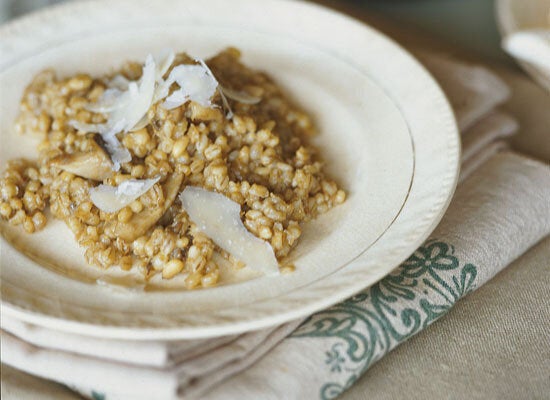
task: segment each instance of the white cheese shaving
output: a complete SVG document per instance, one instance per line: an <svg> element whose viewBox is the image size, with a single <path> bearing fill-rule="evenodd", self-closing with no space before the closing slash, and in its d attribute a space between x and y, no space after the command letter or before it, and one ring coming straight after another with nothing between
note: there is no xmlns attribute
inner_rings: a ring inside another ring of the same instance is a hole
<svg viewBox="0 0 550 400"><path fill-rule="evenodd" d="M153 187L153 185L159 181L160 177L155 177L157 178L143 180L131 179L125 181L116 186L106 185L102 184L89 190L90 197L95 206L105 212L111 213L116 212L128 205L141 196Z"/></svg>
<svg viewBox="0 0 550 400"><path fill-rule="evenodd" d="M116 133L125 132L135 129L138 124L141 128L146 125L146 115L153 101L157 80L157 76L162 75L169 67L173 56L168 55L160 69L156 67L156 63L152 56L148 55L144 65L141 78L137 81L129 81L120 75L115 76L111 82L114 87L105 91L97 103L88 105L88 110L107 114L107 122L103 124L84 124L77 121L70 121L70 125L83 132L98 132L106 144L106 148L113 162L113 170L118 171L122 163L131 161L131 153L117 140Z"/></svg>
<svg viewBox="0 0 550 400"><path fill-rule="evenodd" d="M91 132L99 132L103 130L105 126L103 125L105 124L94 124L84 123L77 120L68 120L68 125L78 130L79 131L86 133Z"/></svg>
<svg viewBox="0 0 550 400"><path fill-rule="evenodd" d="M148 55L143 68L142 76L139 81L129 81L120 75L116 76L111 82L115 87L106 90L97 102L87 106L88 111L98 112L107 114L107 122L100 127L99 133L104 134L105 132L112 131L114 126L122 127L120 130L126 132L133 129L135 125L139 123L146 114L152 104L157 80L156 78L159 73L152 55ZM120 123L123 119L126 122L121 126Z"/></svg>
<svg viewBox="0 0 550 400"><path fill-rule="evenodd" d="M210 107L212 98L216 91L218 83L208 72L202 65L188 65L182 64L173 68L168 78L162 85L162 89L157 92L157 97L163 98L166 97L166 101L162 104L165 109L172 109L180 106L188 101L194 101L206 107ZM180 87L167 97L169 88L175 81Z"/></svg>
<svg viewBox="0 0 550 400"><path fill-rule="evenodd" d="M193 222L220 247L237 259L245 263L247 267L268 274L277 274L280 270L273 250L269 243L258 238L248 231L240 219L240 205L221 194L196 187L188 186L179 196L184 208Z"/></svg>
<svg viewBox="0 0 550 400"><path fill-rule="evenodd" d="M115 134L138 130L146 126L149 122L147 112L153 104L164 99L163 106L168 109L173 109L189 101L194 101L205 107L212 107L211 99L218 89L229 119L233 117L229 104L224 94L212 72L203 60L197 59L198 65L180 65L173 68L166 80L162 79L175 59L174 53L170 50L156 61L152 55L148 55L144 64L141 78L137 81L130 81L122 75L117 75L109 82L110 88L106 90L97 102L86 107L89 111L107 114L107 122L103 124L88 124L75 121L69 121L70 125L83 132L96 132L101 135L113 162L113 170L118 171L122 163L131 161L131 154L119 141ZM249 104L254 104L258 99L239 93L231 93L232 97ZM179 88L169 95L169 90L174 83L178 84Z"/></svg>
<svg viewBox="0 0 550 400"><path fill-rule="evenodd" d="M224 108L227 110L226 118L228 119L232 119L234 115L228 102L222 90L219 91L221 97ZM207 65L202 59L194 59L198 62L203 66L214 81L219 85L219 84L211 70Z"/></svg>
<svg viewBox="0 0 550 400"><path fill-rule="evenodd" d="M156 62L157 66L156 73L156 81L160 83L162 80L164 75L168 70L174 61L176 56L172 50L164 50L164 51Z"/></svg>
<svg viewBox="0 0 550 400"><path fill-rule="evenodd" d="M105 148L109 154L113 165L112 169L115 171L119 170L122 163L130 162L132 158L130 152L121 144L116 136L117 133L121 132L126 122L122 120L116 123L113 127L109 128L108 125L102 124L89 124L80 122L76 120L69 120L69 125L82 132L98 132L105 143Z"/></svg>
<svg viewBox="0 0 550 400"><path fill-rule="evenodd" d="M96 103L88 104L85 108L89 111L97 113L108 113L112 112L117 109L121 108L127 105L128 101L128 96L124 96L124 92L117 88L110 88L105 91ZM129 87L127 87L123 90L125 90Z"/></svg>
<svg viewBox="0 0 550 400"><path fill-rule="evenodd" d="M229 98L236 101L244 104L248 104L253 105L258 103L261 101L261 97L253 96L247 93L238 91L224 87L220 85L221 92Z"/></svg>
<svg viewBox="0 0 550 400"><path fill-rule="evenodd" d="M142 76L138 82L129 82L128 90L121 95L121 100L124 104L123 106L115 109L109 114L108 123L111 126L122 120L126 122L122 130L126 132L132 129L143 117L147 112L151 106L155 89L156 79L156 69L155 62L152 55L148 55L144 66Z"/></svg>
<svg viewBox="0 0 550 400"><path fill-rule="evenodd" d="M149 124L150 120L149 121L149 117L147 114L143 116L143 118L130 130L133 132L144 128Z"/></svg>
<svg viewBox="0 0 550 400"><path fill-rule="evenodd" d="M102 138L105 143L105 147L107 151L110 155L113 163L113 170L117 172L120 168L120 165L131 161L132 157L128 149L121 144L116 136L117 133L121 131L126 122L123 118L115 124L110 130L102 134Z"/></svg>
<svg viewBox="0 0 550 400"><path fill-rule="evenodd" d="M111 88L117 89L121 91L123 91L127 90L130 82L125 76L118 74L117 73L110 81L108 86Z"/></svg>

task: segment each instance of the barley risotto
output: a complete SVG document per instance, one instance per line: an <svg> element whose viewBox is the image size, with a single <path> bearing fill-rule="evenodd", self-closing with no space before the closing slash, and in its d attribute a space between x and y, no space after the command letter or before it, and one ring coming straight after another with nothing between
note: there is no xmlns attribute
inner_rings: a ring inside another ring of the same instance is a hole
<svg viewBox="0 0 550 400"><path fill-rule="evenodd" d="M157 58L148 56L144 63L128 62L116 73L97 78L84 74L60 79L51 69L38 74L27 88L21 101L16 127L18 134L40 136L37 160L18 159L9 161L0 181L0 215L12 225L20 225L28 234L40 230L47 224L48 206L53 217L63 220L74 234L89 264L105 268L138 269L147 280L159 273L166 280L182 274L188 289L217 285L220 273L214 254L219 253L236 268L256 268L265 273L292 271L293 266L284 259L296 245L301 234L301 224L344 202L347 194L323 172L323 162L309 140L316 132L309 116L293 104L271 78L242 64L238 49L230 48L205 61L182 54L167 53Z"/></svg>

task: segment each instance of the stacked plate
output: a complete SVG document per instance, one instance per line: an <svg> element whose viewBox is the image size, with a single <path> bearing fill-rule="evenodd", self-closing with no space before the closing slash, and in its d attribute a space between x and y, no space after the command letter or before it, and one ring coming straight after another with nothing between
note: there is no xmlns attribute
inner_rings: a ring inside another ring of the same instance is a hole
<svg viewBox="0 0 550 400"><path fill-rule="evenodd" d="M179 288L156 290L119 283L124 271L105 272L86 265L71 233L60 223L51 223L41 232L30 235L1 222L1 312L6 321L31 324L49 330L109 341L120 340L155 342L170 340L194 340L233 335L274 326L305 317L350 296L380 279L407 257L424 241L443 215L454 190L458 173L459 141L452 112L442 92L424 68L395 43L369 27L327 9L307 3L275 0L232 0L230 13L225 0L179 1L120 0L115 2L81 2L63 5L20 19L0 28L0 128L2 169L8 159L23 156L36 159L35 146L28 138L16 136L12 126L18 110L18 100L32 76L42 69L53 68L63 75L82 71L92 74L104 73L130 59L144 59L145 55L169 48L205 58L230 45L242 49L245 63L268 72L314 117L320 132L317 142L327 161L328 170L350 194L345 204L304 227L303 240L294 253L295 272L287 275L263 277L196 291L185 291Z"/></svg>

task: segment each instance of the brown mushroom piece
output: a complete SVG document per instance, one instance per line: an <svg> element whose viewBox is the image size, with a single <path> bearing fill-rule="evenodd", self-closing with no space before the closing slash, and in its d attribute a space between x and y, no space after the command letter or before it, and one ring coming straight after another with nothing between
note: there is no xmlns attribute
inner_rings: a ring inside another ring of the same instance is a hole
<svg viewBox="0 0 550 400"><path fill-rule="evenodd" d="M113 164L109 156L103 148L93 139L89 139L89 143L87 151L70 154L64 154L51 159L50 164L63 170L84 178L96 181L102 181L112 175L113 171Z"/></svg>
<svg viewBox="0 0 550 400"><path fill-rule="evenodd" d="M111 220L105 224L105 232L108 232L109 236L115 237L119 237L124 240L130 242L143 235L161 218L173 203L180 190L183 179L183 174L171 174L161 186L164 198L164 202L159 207L151 208L145 208L131 217L129 221L125 222L121 222L116 219Z"/></svg>

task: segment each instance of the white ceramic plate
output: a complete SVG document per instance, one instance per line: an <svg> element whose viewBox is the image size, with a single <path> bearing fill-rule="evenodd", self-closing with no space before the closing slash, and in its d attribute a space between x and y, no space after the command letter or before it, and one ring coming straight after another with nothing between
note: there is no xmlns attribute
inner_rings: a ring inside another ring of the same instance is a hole
<svg viewBox="0 0 550 400"><path fill-rule="evenodd" d="M550 29L550 0L497 0L495 3L496 16L500 32L503 39L514 32L530 30ZM550 77L548 74L548 69L544 70L530 63L516 59L525 71L533 77L538 82L547 89L550 90Z"/></svg>
<svg viewBox="0 0 550 400"><path fill-rule="evenodd" d="M421 244L441 219L454 190L458 173L460 145L452 112L440 89L421 65L389 39L361 23L327 9L303 2L274 0L232 0L230 9L226 0L176 1L125 1L71 3L26 17L0 28L0 128L2 168L10 157L35 154L33 140L15 136L11 127L22 90L36 71L53 66L61 75L84 71L96 74L112 69L128 59L143 59L146 54L168 47L206 57L231 44L242 49L245 63L264 70L282 84L294 99L314 116L320 131L318 140L329 171L350 194L346 203L305 227L303 238L293 255L297 269L293 274L247 280L237 276L239 282L208 289L188 292L175 288L137 290L115 285L97 285L96 279L113 281L122 272L103 273L86 265L67 228L55 221L39 234L27 235L2 223L1 251L2 313L49 328L102 337L143 339L198 338L232 334L273 325L301 317L331 305L372 284L391 271Z"/></svg>

